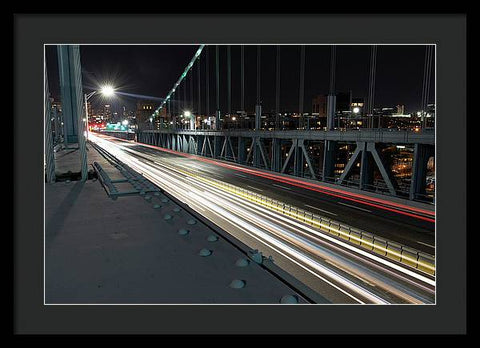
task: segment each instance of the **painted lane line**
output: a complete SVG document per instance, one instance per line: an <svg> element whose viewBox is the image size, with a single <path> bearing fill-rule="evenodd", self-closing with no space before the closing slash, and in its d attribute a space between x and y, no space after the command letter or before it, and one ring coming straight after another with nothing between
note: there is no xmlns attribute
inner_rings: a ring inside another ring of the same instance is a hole
<svg viewBox="0 0 480 348"><path fill-rule="evenodd" d="M291 189L280 185L272 184L272 186L273 186L287 190L291 191Z"/></svg>
<svg viewBox="0 0 480 348"><path fill-rule="evenodd" d="M345 206L360 210L366 212L371 213L372 211L362 208L348 204L338 201L337 203Z"/></svg>
<svg viewBox="0 0 480 348"><path fill-rule="evenodd" d="M418 241L416 242L419 244L421 244L428 247L435 249L435 246L425 243Z"/></svg>
<svg viewBox="0 0 480 348"><path fill-rule="evenodd" d="M313 206L306 204L304 204L304 205L313 209L315 209L323 212L326 213L336 216L337 216L337 214L332 212L327 211Z"/></svg>
<svg viewBox="0 0 480 348"><path fill-rule="evenodd" d="M246 176L241 174L235 173L234 174L234 175L239 176L245 178L246 178Z"/></svg>
<svg viewBox="0 0 480 348"><path fill-rule="evenodd" d="M249 185L247 185L247 187L257 190L263 192L263 190Z"/></svg>

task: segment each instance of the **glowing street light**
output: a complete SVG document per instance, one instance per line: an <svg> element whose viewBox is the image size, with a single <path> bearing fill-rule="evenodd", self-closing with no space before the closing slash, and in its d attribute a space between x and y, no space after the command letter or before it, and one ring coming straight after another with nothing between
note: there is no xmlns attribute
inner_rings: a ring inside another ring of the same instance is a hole
<svg viewBox="0 0 480 348"><path fill-rule="evenodd" d="M104 85L106 86L102 86L100 91L104 96L109 97L114 95L114 89L113 87L109 85Z"/></svg>
<svg viewBox="0 0 480 348"><path fill-rule="evenodd" d="M88 140L89 129L88 128L88 111L87 102L93 95L97 93L97 90L94 91L88 94L84 94L85 113L86 117L85 116L86 128L86 139ZM100 93L104 95L106 97L110 97L114 95L114 88L110 85L105 85L100 88Z"/></svg>
<svg viewBox="0 0 480 348"><path fill-rule="evenodd" d="M184 114L185 117L190 117L191 116L191 112L189 111L185 111Z"/></svg>
<svg viewBox="0 0 480 348"><path fill-rule="evenodd" d="M353 109L353 113L358 114L360 112L360 108L358 107L354 107Z"/></svg>
<svg viewBox="0 0 480 348"><path fill-rule="evenodd" d="M122 124L125 126L127 126L129 122L127 121L129 120L126 120L122 121Z"/></svg>

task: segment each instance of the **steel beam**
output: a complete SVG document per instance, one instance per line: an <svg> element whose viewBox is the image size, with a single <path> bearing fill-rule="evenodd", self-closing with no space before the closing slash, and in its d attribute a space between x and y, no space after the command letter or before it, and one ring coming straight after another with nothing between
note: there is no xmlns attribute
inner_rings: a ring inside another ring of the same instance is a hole
<svg viewBox="0 0 480 348"><path fill-rule="evenodd" d="M370 162L370 158L371 156L369 152L370 151L362 151L361 159L360 172L360 189L366 189L373 184L373 167Z"/></svg>
<svg viewBox="0 0 480 348"><path fill-rule="evenodd" d="M263 161L263 164L266 170L270 168L268 161L268 156L266 156L266 150L264 146L263 142L260 138L256 138L256 144L259 150L261 157Z"/></svg>
<svg viewBox="0 0 480 348"><path fill-rule="evenodd" d="M313 141L319 141L326 140L331 141L354 142L360 141L380 143L403 144L418 144L435 145L435 132L428 130L423 132L401 131L397 131L377 129L362 129L360 130L339 131L335 130L330 131L300 130L270 131L262 130L256 131L255 135L261 138L273 139L273 138L289 140L294 139L301 139ZM179 134L189 134L196 135L201 134L213 136L222 136L226 134L235 137L239 136L248 137L252 137L252 130L222 130L218 131L212 130L179 130L153 130L157 132ZM152 132L149 130L142 131L146 133Z"/></svg>
<svg viewBox="0 0 480 348"><path fill-rule="evenodd" d="M294 151L294 165L293 170L294 168L293 175L296 176L303 176L303 154L299 144L302 140L297 139L293 141Z"/></svg>
<svg viewBox="0 0 480 348"><path fill-rule="evenodd" d="M246 155L245 142L245 138L243 137L238 137L238 141L237 148L238 148L237 152L238 154L237 159L238 163L243 164L247 163L246 162Z"/></svg>
<svg viewBox="0 0 480 348"><path fill-rule="evenodd" d="M62 109L64 124L64 141L67 148L69 143L78 143L78 126L76 106L75 79L73 76L72 50L70 45L57 45L57 51L59 74L60 89L62 104Z"/></svg>
<svg viewBox="0 0 480 348"><path fill-rule="evenodd" d="M302 148L303 156L304 158L308 167L310 173L313 179L316 179L316 175L315 174L314 169L310 160L310 158L307 150L304 144L303 139L300 144L301 150ZM302 168L303 171L303 166ZM302 164L303 165L303 161Z"/></svg>
<svg viewBox="0 0 480 348"><path fill-rule="evenodd" d="M248 163L251 157L254 152L255 145L255 141L253 137L250 139L252 139L250 147L249 147L246 159L246 163Z"/></svg>
<svg viewBox="0 0 480 348"><path fill-rule="evenodd" d="M222 149L220 153L220 157L228 157L225 154L226 150L225 152L227 141L227 136L225 136L222 146Z"/></svg>
<svg viewBox="0 0 480 348"><path fill-rule="evenodd" d="M421 195L425 195L426 188L426 184L427 166L429 158L434 155L434 148L431 146L419 144L415 144L414 153L412 169L412 175L409 196L411 200L417 199Z"/></svg>
<svg viewBox="0 0 480 348"><path fill-rule="evenodd" d="M221 145L221 136L219 135L214 137L213 156L214 158L218 158L220 157Z"/></svg>
<svg viewBox="0 0 480 348"><path fill-rule="evenodd" d="M371 153L384 180L386 184L391 195L396 195L396 189L395 191L396 182L389 171L386 169L375 147L375 143L367 143L367 150Z"/></svg>
<svg viewBox="0 0 480 348"><path fill-rule="evenodd" d="M358 157L361 152L365 150L365 143L363 142L357 142L357 145L354 152L350 158L342 173L337 181L337 184L342 184L343 181L347 179L350 174L350 172Z"/></svg>
<svg viewBox="0 0 480 348"><path fill-rule="evenodd" d="M68 143L78 143L80 158L82 181L87 180L88 175L87 164L86 139L84 135L85 127L85 122L83 121L84 109L84 97L82 83L82 75L80 57L80 47L77 45L58 45L57 47L60 78L60 83L62 99L62 110L64 113L64 122L66 125L66 137Z"/></svg>
<svg viewBox="0 0 480 348"><path fill-rule="evenodd" d="M329 181L327 180L334 177L334 170L336 159L336 152L337 142L335 141L325 141L324 144L324 153L322 169L322 180L325 181Z"/></svg>
<svg viewBox="0 0 480 348"><path fill-rule="evenodd" d="M279 172L281 168L281 139L274 139L276 138L272 139L272 151L271 149L272 155L272 163L271 170L277 172Z"/></svg>
<svg viewBox="0 0 480 348"><path fill-rule="evenodd" d="M286 159L284 163L280 172L283 173L284 173L287 167L289 162L292 157L293 151L295 150L296 144L296 139L293 139L292 142L292 144L290 148Z"/></svg>

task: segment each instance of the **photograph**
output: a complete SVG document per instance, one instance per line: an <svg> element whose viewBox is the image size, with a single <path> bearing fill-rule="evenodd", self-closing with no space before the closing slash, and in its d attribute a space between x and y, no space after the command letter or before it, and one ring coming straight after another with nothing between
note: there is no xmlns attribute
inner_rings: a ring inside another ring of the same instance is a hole
<svg viewBox="0 0 480 348"><path fill-rule="evenodd" d="M436 138L437 44L433 41L386 44L378 41L359 43L274 43L256 42L167 44L163 43L139 44L126 41L122 43L80 43L64 41L44 44L44 305L319 305L436 305Z"/></svg>

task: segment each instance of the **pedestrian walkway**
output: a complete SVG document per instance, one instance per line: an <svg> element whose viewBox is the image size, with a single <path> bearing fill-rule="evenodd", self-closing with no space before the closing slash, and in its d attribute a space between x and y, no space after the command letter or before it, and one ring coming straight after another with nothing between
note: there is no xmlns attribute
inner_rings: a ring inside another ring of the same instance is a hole
<svg viewBox="0 0 480 348"><path fill-rule="evenodd" d="M261 265L257 264L241 246L235 246L221 234L206 225L166 194L159 192L122 196L114 200L109 197L100 180L94 178L85 182L68 180L45 185L45 304L190 304L241 303L274 304L295 302L306 303L301 295ZM98 162L113 179L121 177L117 169L89 145L88 164L93 175L93 162ZM61 172L74 172L74 152L62 150L56 154L56 167Z"/></svg>

